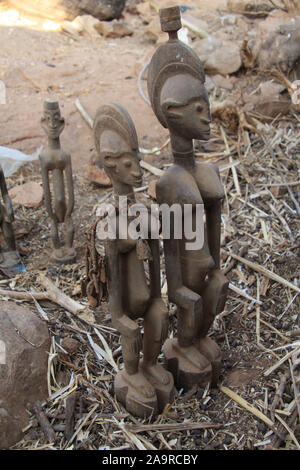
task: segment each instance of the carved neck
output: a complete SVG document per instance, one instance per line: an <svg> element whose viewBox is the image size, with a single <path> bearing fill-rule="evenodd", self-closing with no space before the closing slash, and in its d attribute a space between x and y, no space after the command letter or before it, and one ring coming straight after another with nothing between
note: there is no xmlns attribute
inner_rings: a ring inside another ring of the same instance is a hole
<svg viewBox="0 0 300 470"><path fill-rule="evenodd" d="M125 183L119 182L113 182L114 196L116 204L118 205L118 200L119 196L125 196L131 201L135 202L135 196L134 192L133 187Z"/></svg>
<svg viewBox="0 0 300 470"><path fill-rule="evenodd" d="M59 149L61 148L60 143L60 138L58 137L59 138L54 138L48 137L48 144L49 148L54 150Z"/></svg>
<svg viewBox="0 0 300 470"><path fill-rule="evenodd" d="M193 145L193 141L179 136L174 134L170 131L170 136L172 151L174 158L174 163L187 169L193 169L195 166L194 150Z"/></svg>

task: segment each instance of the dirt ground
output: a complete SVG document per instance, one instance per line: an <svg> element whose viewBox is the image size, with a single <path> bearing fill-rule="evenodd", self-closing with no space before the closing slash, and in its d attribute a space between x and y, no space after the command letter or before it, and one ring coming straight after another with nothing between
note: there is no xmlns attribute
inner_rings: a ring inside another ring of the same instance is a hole
<svg viewBox="0 0 300 470"><path fill-rule="evenodd" d="M58 439L49 444L33 413L23 439L14 449L128 449L201 450L299 449L300 430L295 383L292 361L288 359L268 374L268 369L299 345L299 262L300 256L299 225L299 174L300 128L299 114L292 112L287 116L264 121L261 134L245 130L239 135L227 131L223 139L219 122L213 122L211 143L198 149L199 160L208 158L219 165L226 194L223 209L222 242L222 262L230 282L241 291L230 290L225 310L216 320L210 333L223 350L223 362L220 385L228 388L252 405L252 411L226 393L226 389L195 388L186 394L180 392L172 406L153 424L132 417L114 400L113 391L114 370L111 362L98 360L89 337L104 349L95 329L104 336L117 364L122 362L118 335L111 328L109 312L105 304L93 311L93 315L79 318L48 302L41 302L42 308L47 312L52 340L52 353L56 353L51 374L51 390L53 394L72 382L71 386L55 399L46 401L45 411ZM9 281L2 275L2 287L19 290L40 289L38 275L41 270L67 294L87 306L87 299L82 297L80 288L85 266L85 230L95 219L96 206L110 190L91 183L87 178L87 165L94 151L92 131L75 107L77 97L92 119L99 105L109 102L120 102L131 114L137 129L140 148L149 149L165 144L168 134L158 122L150 107L139 94L137 82L138 73L157 47L144 36L144 26L139 16L125 12L124 16L135 30L131 37L108 39L82 36L75 39L59 32L47 32L38 27L0 26L0 78L7 86L7 105L0 105L1 145L18 149L29 155L47 142L40 123L43 101L51 96L58 99L67 124L61 138L62 146L72 154L76 203L73 216L76 226L75 245L78 255L78 263L60 268L50 262L51 243L47 213L43 206L33 209L15 206L15 224L18 246L27 272ZM41 182L39 166L37 162L25 165L6 181L9 188L28 181ZM74 391L78 391L74 433L78 431L70 443L65 438L65 401ZM226 0L200 2L209 25L218 29L220 12L226 14ZM166 146L158 155L151 153L142 156L144 160L161 169L171 163L170 147ZM61 352L60 343L66 337L73 337L76 351ZM184 429L183 423L209 423L216 427L204 429ZM283 373L288 374L285 387L278 401L274 401ZM176 332L176 315L170 305L170 330ZM266 274L244 263L245 258L268 270ZM261 77L255 74L250 77L252 91L260 83ZM235 75L236 80L248 80L249 76L244 70ZM145 171L144 182L146 186L156 177ZM278 283L269 277L270 270L280 276ZM174 426L172 430L154 427L158 424ZM146 190L138 196L150 200ZM253 408L267 419L254 415ZM227 143L231 151L223 152ZM142 80L142 86L146 91L146 81ZM141 424L153 426L145 430ZM231 258L230 253L242 258ZM189 6L198 2L188 1ZM292 284L283 284L282 279Z"/></svg>

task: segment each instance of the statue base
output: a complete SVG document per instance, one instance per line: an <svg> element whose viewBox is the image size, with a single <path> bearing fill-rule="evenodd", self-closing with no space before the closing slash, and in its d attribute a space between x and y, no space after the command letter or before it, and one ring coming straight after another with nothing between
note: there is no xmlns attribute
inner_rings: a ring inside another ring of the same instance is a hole
<svg viewBox="0 0 300 470"><path fill-rule="evenodd" d="M139 373L143 378L143 384L148 384L147 393L142 390L138 383L135 383L135 378L129 375L124 369L116 375L114 383L114 389L117 400L125 407L128 412L137 417L146 418L156 415L164 410L165 406L169 403L171 404L174 399L175 394L174 381L170 372L164 370L168 375L169 380L167 384L159 383L147 374L145 372L142 368L142 360L139 366Z"/></svg>
<svg viewBox="0 0 300 470"><path fill-rule="evenodd" d="M216 342L207 336L196 340L194 344L197 349L202 355L206 357L211 364L212 370L211 383L211 387L216 387L218 383L221 370L221 366L222 354L220 349Z"/></svg>
<svg viewBox="0 0 300 470"><path fill-rule="evenodd" d="M179 346L177 338L167 339L163 347L163 351L166 359L167 370L173 375L175 384L177 388L186 391L193 387L195 385L205 386L212 380L212 367L208 360L203 356L201 356L202 361L202 365L197 366L194 361L190 360L184 349ZM195 359L200 355L196 347L194 347L195 353Z"/></svg>
<svg viewBox="0 0 300 470"><path fill-rule="evenodd" d="M9 277L13 277L17 275L18 274L22 274L27 271L26 270L26 269L22 262L19 254L18 251L9 251L5 252L1 252L0 255L0 269L3 273Z"/></svg>
<svg viewBox="0 0 300 470"><path fill-rule="evenodd" d="M149 374L143 367L143 359L140 362L140 367L143 373L146 378L151 384L155 391L157 399L158 413L162 413L164 409L167 404L171 404L174 400L176 391L175 392L174 381L172 374L163 367L162 365L158 364L155 366L156 370L160 376L166 375L169 382L164 383Z"/></svg>
<svg viewBox="0 0 300 470"><path fill-rule="evenodd" d="M134 386L134 378L131 379L124 369L116 375L114 383L114 389L117 401L121 403L125 407L127 411L133 415L138 417L145 418L156 415L158 410L157 398L154 390L149 383L148 389L149 395L152 391L152 396L148 396L144 393L139 390L137 386Z"/></svg>
<svg viewBox="0 0 300 470"><path fill-rule="evenodd" d="M76 252L74 248L70 248L62 247L54 250L51 257L52 261L58 264L72 264L76 262Z"/></svg>

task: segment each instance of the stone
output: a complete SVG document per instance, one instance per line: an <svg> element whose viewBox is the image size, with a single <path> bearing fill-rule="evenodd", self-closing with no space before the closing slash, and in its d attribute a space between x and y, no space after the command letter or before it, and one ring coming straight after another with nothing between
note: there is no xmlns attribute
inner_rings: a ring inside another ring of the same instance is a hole
<svg viewBox="0 0 300 470"><path fill-rule="evenodd" d="M136 10L139 15L145 24L149 24L155 16L158 16L155 14L155 10L151 7L149 2L142 2L144 3L140 3L136 6Z"/></svg>
<svg viewBox="0 0 300 470"><path fill-rule="evenodd" d="M255 12L259 16L265 16L275 8L270 3L265 0L227 0L227 7L228 11L232 13L243 14L247 15L248 13L251 17L255 16Z"/></svg>
<svg viewBox="0 0 300 470"><path fill-rule="evenodd" d="M155 43L159 42L157 41L165 40L165 34L161 31L159 19L157 17L152 20L151 21L145 29L145 35L149 40L154 42Z"/></svg>
<svg viewBox="0 0 300 470"><path fill-rule="evenodd" d="M233 88L233 84L231 80L221 75L218 75L218 74L212 77L217 87L226 89L227 90L232 90Z"/></svg>
<svg viewBox="0 0 300 470"><path fill-rule="evenodd" d="M111 20L117 18L119 18L125 6L125 0L58 0L51 2L48 0L9 0L7 4L28 15L33 15L55 21L60 21L67 20L72 21L79 15L86 14L91 15L100 20Z"/></svg>
<svg viewBox="0 0 300 470"><path fill-rule="evenodd" d="M82 33L83 29L79 25L75 23L75 19L74 22L68 21L64 21L61 25L61 31L68 34L72 36L78 36Z"/></svg>
<svg viewBox="0 0 300 470"><path fill-rule="evenodd" d="M26 207L35 208L39 207L42 203L43 199L43 190L39 183L31 181L33 182L24 183L26 184L16 186L9 190L9 194L14 204L19 204Z"/></svg>
<svg viewBox="0 0 300 470"><path fill-rule="evenodd" d="M108 22L101 22L97 23L94 27L97 32L101 35L108 38L121 38L126 36L130 36L133 34L133 30L129 24L123 21L119 21L115 20L116 21Z"/></svg>
<svg viewBox="0 0 300 470"><path fill-rule="evenodd" d="M47 326L38 316L29 309L9 301L0 301L0 343L2 351L0 363L0 449L6 449L12 446L22 439L22 430L28 425L29 417L27 411L35 401L44 401L47 397L47 373L48 355L50 348L50 340Z"/></svg>
<svg viewBox="0 0 300 470"><path fill-rule="evenodd" d="M77 353L79 349L79 342L74 338L68 337L66 337L61 340L61 345L64 350L71 355L73 355Z"/></svg>
<svg viewBox="0 0 300 470"><path fill-rule="evenodd" d="M300 18L296 16L295 18L284 12L279 10L275 10L270 13L267 19L258 24L256 29L248 33L244 40L243 47L243 60L245 67L250 68L256 66L264 70L274 68L279 69L289 77L291 72L295 69L296 73L300 60Z"/></svg>
<svg viewBox="0 0 300 470"><path fill-rule="evenodd" d="M226 75L234 73L240 69L242 62L240 51L240 46L235 42L228 40L221 40L211 36L194 42L193 48L201 60L206 71L211 74L217 74Z"/></svg>
<svg viewBox="0 0 300 470"><path fill-rule="evenodd" d="M90 161L88 165L87 172L87 177L90 182L98 184L102 186L111 186L111 181L110 179L105 172L104 169L102 169L96 164L92 161Z"/></svg>
<svg viewBox="0 0 300 470"><path fill-rule="evenodd" d="M98 33L94 26L99 25L100 21L92 16L93 15L82 15L77 17L76 17L74 21L72 23L78 30L81 34L91 36L98 36Z"/></svg>

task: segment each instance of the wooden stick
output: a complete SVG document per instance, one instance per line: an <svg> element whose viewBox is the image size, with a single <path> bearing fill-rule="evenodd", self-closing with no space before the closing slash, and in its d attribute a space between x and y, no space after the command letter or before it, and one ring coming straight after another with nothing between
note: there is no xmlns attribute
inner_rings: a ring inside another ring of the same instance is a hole
<svg viewBox="0 0 300 470"><path fill-rule="evenodd" d="M287 354L282 358L275 364L266 371L264 373L265 377L269 375L282 365L283 363L291 357L297 352L300 351L300 347L299 345L296 349Z"/></svg>
<svg viewBox="0 0 300 470"><path fill-rule="evenodd" d="M262 303L261 301L254 298L249 295L242 290L237 287L231 283L230 282L229 287L231 290L239 295L244 297L250 301L251 301L260 305L262 305Z"/></svg>
<svg viewBox="0 0 300 470"><path fill-rule="evenodd" d="M133 432L143 432L148 431L161 432L184 431L188 430L201 429L218 428L222 425L209 423L203 423L205 422L200 423L184 422L185 423L150 424L146 425L140 424L142 425L132 425L130 424L126 425L126 429Z"/></svg>
<svg viewBox="0 0 300 470"><path fill-rule="evenodd" d="M49 300L59 305L63 308L76 315L87 308L66 295L59 289L47 278L42 274L40 274L40 283L48 290L45 292L24 292L8 290L4 289L0 289L0 296L9 297L13 299L22 300L32 301L33 299L38 300Z"/></svg>
<svg viewBox="0 0 300 470"><path fill-rule="evenodd" d="M261 341L260 340L260 306L258 303L256 306L256 333L257 343L258 345ZM261 301L260 300L260 282L258 274L257 276L257 302Z"/></svg>
<svg viewBox="0 0 300 470"><path fill-rule="evenodd" d="M220 390L232 399L237 403L244 407L246 410L250 412L258 418L260 419L273 429L274 423L266 416L256 408L234 392L228 388L224 386L220 386Z"/></svg>
<svg viewBox="0 0 300 470"><path fill-rule="evenodd" d="M300 293L300 288L278 275L260 265L248 260L233 253L230 253L225 250L221 250L225 253L235 259L248 266L254 270L279 283L289 288L294 290L299 293Z"/></svg>
<svg viewBox="0 0 300 470"><path fill-rule="evenodd" d="M277 389L272 403L270 409L272 418L274 421L275 415L275 409L276 409L285 389L287 380L289 375L290 374L286 373L281 376L281 378L280 383Z"/></svg>
<svg viewBox="0 0 300 470"><path fill-rule="evenodd" d="M80 113L91 129L93 129L93 121L91 117L89 115L85 110L81 104L79 99L76 99L75 104L75 105Z"/></svg>
<svg viewBox="0 0 300 470"><path fill-rule="evenodd" d="M66 398L65 417L65 437L67 441L69 441L74 433L75 410L78 393L79 392L73 392Z"/></svg>
<svg viewBox="0 0 300 470"><path fill-rule="evenodd" d="M25 292L15 291L3 289L0 289L0 296L7 297L18 300L25 300L32 301L33 298L37 300L49 300L49 299L46 292L42 293L43 292L29 292L31 293Z"/></svg>
<svg viewBox="0 0 300 470"><path fill-rule="evenodd" d="M39 402L35 402L37 403L34 403L32 408L33 408L34 413L43 431L49 442L54 443L57 439L57 437L54 430L51 425L45 413L42 409L41 405Z"/></svg>
<svg viewBox="0 0 300 470"><path fill-rule="evenodd" d="M140 166L153 174L157 176L161 176L164 172L164 171L160 169L155 167L152 165L142 160L140 162Z"/></svg>
<svg viewBox="0 0 300 470"><path fill-rule="evenodd" d="M295 444L298 450L300 450L300 445L295 436L292 430L291 429L280 416L276 413L275 414L276 417L284 427L287 430Z"/></svg>
<svg viewBox="0 0 300 470"><path fill-rule="evenodd" d="M72 313L76 315L81 311L85 309L85 307L68 296L55 286L53 282L48 279L44 274L40 274L39 278L42 285L47 289L46 293L49 300L51 300Z"/></svg>

